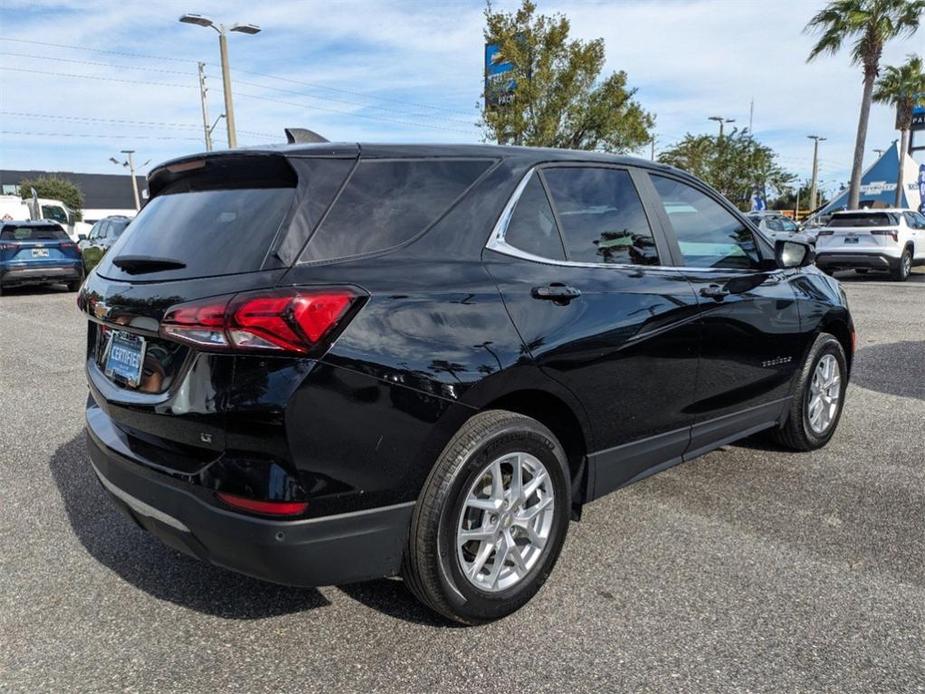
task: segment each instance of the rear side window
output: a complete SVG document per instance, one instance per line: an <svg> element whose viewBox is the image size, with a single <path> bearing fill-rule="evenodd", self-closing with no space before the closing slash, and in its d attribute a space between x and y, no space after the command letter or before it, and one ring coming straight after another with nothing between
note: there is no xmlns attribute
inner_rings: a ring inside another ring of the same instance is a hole
<svg viewBox="0 0 925 694"><path fill-rule="evenodd" d="M659 261L654 239L642 204L629 173L620 169L567 167L542 170L560 222L568 259L580 262L650 265L657 265Z"/></svg>
<svg viewBox="0 0 925 694"><path fill-rule="evenodd" d="M879 212L872 213L866 212L856 212L858 213L837 214L832 216L828 226L833 227L881 227L894 226L898 224L897 216L891 213Z"/></svg>
<svg viewBox="0 0 925 694"><path fill-rule="evenodd" d="M270 246L293 201L295 188L285 188L217 189L161 194L152 199L132 221L127 233L121 235L104 258L99 274L122 273L111 265L111 259L121 256L142 256L180 261L186 268L170 272L173 277L198 277L255 271L260 269ZM111 222L119 226L123 222Z"/></svg>
<svg viewBox="0 0 925 694"><path fill-rule="evenodd" d="M565 255L553 212L542 185L538 176L532 175L521 195L505 231L504 240L509 245L536 256L556 260L565 260Z"/></svg>
<svg viewBox="0 0 925 694"><path fill-rule="evenodd" d="M65 241L69 238L62 228L56 225L44 225L42 226L4 226L0 232L0 240L7 241L35 241L44 240Z"/></svg>
<svg viewBox="0 0 925 694"><path fill-rule="evenodd" d="M109 237L113 239L118 239L125 230L128 225L130 220L113 220L110 224L108 232Z"/></svg>
<svg viewBox="0 0 925 694"><path fill-rule="evenodd" d="M391 248L415 237L439 219L452 205L492 164L492 160L361 160L325 218L311 238L301 261L326 260L366 254Z"/></svg>

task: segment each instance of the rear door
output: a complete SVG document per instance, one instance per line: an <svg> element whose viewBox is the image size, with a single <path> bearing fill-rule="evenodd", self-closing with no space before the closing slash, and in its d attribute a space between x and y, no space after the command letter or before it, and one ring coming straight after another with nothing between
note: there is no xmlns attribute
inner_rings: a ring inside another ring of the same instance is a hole
<svg viewBox="0 0 925 694"><path fill-rule="evenodd" d="M631 168L590 165L551 165L533 170L522 182L491 239L484 258L503 295L504 301L532 359L551 377L569 389L584 406L595 441L589 456L590 496L597 497L642 474L651 467L679 460L688 443L691 417L686 409L694 395L697 352L696 301L690 286L678 270L665 267L668 250L645 211L637 185L639 174Z"/></svg>
<svg viewBox="0 0 925 694"><path fill-rule="evenodd" d="M879 253L896 247L899 232L900 216L895 212L859 210L855 212L840 213L833 215L825 229L819 232L817 239L817 253Z"/></svg>
<svg viewBox="0 0 925 694"><path fill-rule="evenodd" d="M763 428L775 422L786 403L792 378L801 361L808 340L801 332L797 295L791 283L799 276L799 270L778 268L769 260L770 246L753 232L727 201L691 181L667 173L649 175L659 200L659 215L666 229L679 269L696 291L702 337L696 395L688 410L696 417L689 458L723 441L741 436L743 431Z"/></svg>

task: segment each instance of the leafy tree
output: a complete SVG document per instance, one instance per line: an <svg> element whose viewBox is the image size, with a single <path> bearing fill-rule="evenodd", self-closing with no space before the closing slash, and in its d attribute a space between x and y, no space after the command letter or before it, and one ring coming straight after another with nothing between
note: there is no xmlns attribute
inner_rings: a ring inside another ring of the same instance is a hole
<svg viewBox="0 0 925 694"><path fill-rule="evenodd" d="M792 185L781 192L780 195L769 202L768 207L775 210L794 210L796 206L798 192L799 196L800 209L804 212L808 210L811 188L811 181L807 179L796 185ZM823 207L830 201L825 192L817 187L817 207Z"/></svg>
<svg viewBox="0 0 925 694"><path fill-rule="evenodd" d="M525 0L515 13L494 12L489 1L485 9L486 28L484 33L486 42L498 44L502 56L514 66L512 77L516 84L512 98L503 104L492 105L486 92L482 124L487 139L506 144L623 152L636 149L651 141L654 116L644 110L634 98L636 90L627 86L628 78L624 71L615 72L600 80L605 58L604 41L599 38L588 42L569 38L570 22L561 14L549 16L535 14L536 6L529 0Z"/></svg>
<svg viewBox="0 0 925 694"><path fill-rule="evenodd" d="M900 66L887 66L877 82L873 97L875 102L892 104L896 110L896 128L901 131L901 142L900 151L903 155L908 151L914 106L925 105L925 71L921 57L913 54L908 56L907 62ZM903 167L901 163L898 172L895 205L900 207L903 187Z"/></svg>
<svg viewBox="0 0 925 694"><path fill-rule="evenodd" d="M80 219L80 211L84 202L84 195L78 186L69 180L55 176L41 176L34 179L22 179L19 184L21 197L28 201L31 197L33 188L36 190L38 197L60 200L69 208L77 214L77 218Z"/></svg>
<svg viewBox="0 0 925 694"><path fill-rule="evenodd" d="M849 209L855 209L859 206L863 158L870 111L875 81L879 73L879 63L885 43L896 37L913 35L918 28L921 17L925 9L925 0L832 0L808 22L805 30L821 33L820 37L806 60L811 61L823 54L838 52L845 41L852 40L851 53L852 64L861 66L863 70L863 93L858 125L849 191Z"/></svg>
<svg viewBox="0 0 925 694"><path fill-rule="evenodd" d="M658 158L660 162L682 169L700 178L712 186L743 210L749 209L754 190L765 191L769 194L780 194L788 188L795 177L781 168L776 162L776 155L770 148L759 143L746 131L736 130L722 137L688 134L678 143L661 152Z"/></svg>

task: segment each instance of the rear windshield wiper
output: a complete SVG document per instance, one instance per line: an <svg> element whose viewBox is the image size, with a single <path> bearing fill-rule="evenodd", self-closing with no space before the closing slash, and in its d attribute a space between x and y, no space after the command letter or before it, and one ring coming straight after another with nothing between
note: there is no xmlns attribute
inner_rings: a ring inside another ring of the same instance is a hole
<svg viewBox="0 0 925 694"><path fill-rule="evenodd" d="M112 260L112 264L130 274L136 274L186 268L185 263L172 259L147 256L120 256Z"/></svg>

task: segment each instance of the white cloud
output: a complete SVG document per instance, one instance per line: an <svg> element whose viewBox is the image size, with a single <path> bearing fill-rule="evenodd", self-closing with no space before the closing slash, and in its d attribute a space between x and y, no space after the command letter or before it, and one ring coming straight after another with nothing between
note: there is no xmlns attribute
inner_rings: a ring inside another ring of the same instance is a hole
<svg viewBox="0 0 925 694"><path fill-rule="evenodd" d="M109 152L131 145L156 161L198 148L200 115L194 75L196 59L209 62L211 116L222 112L215 34L207 30L177 24L179 14L192 10L227 21L251 21L265 28L259 36L233 36L230 42L239 130L277 135L288 125L311 127L337 140L478 141L476 105L481 88L482 6L479 1L377 2L370 0L252 3L243 0L147 3L107 0L44 2L7 0L0 12L5 37L176 58L162 61L0 41L0 52L37 55L41 58L0 56L0 66L129 79L120 83L1 70L4 111L188 124L190 129L1 116L2 130L110 134L113 140L0 136L2 166L106 171ZM750 99L755 98L755 133L780 153L784 164L803 176L809 172L812 146L804 136L813 132L829 137L822 147L822 179L834 183L848 176L861 89L859 69L849 64L847 53L804 63L814 37L802 33L806 21L822 2L780 0L776 3L721 0L612 2L540 0L540 11L568 14L575 38L605 38L608 70L626 69L643 105L657 115L660 144L670 143L688 131L705 133L715 126L705 118L718 112L746 126ZM874 106L867 148L884 147L895 137L892 114L885 107ZM888 45L883 62L896 62L925 46L922 36ZM188 72L177 75L50 61L52 57ZM293 84L248 74L250 70L317 85ZM189 87L161 87L140 82L171 82ZM267 140L241 132L242 143ZM506 0L495 6L511 10L517 2ZM190 140L130 139L182 136Z"/></svg>

